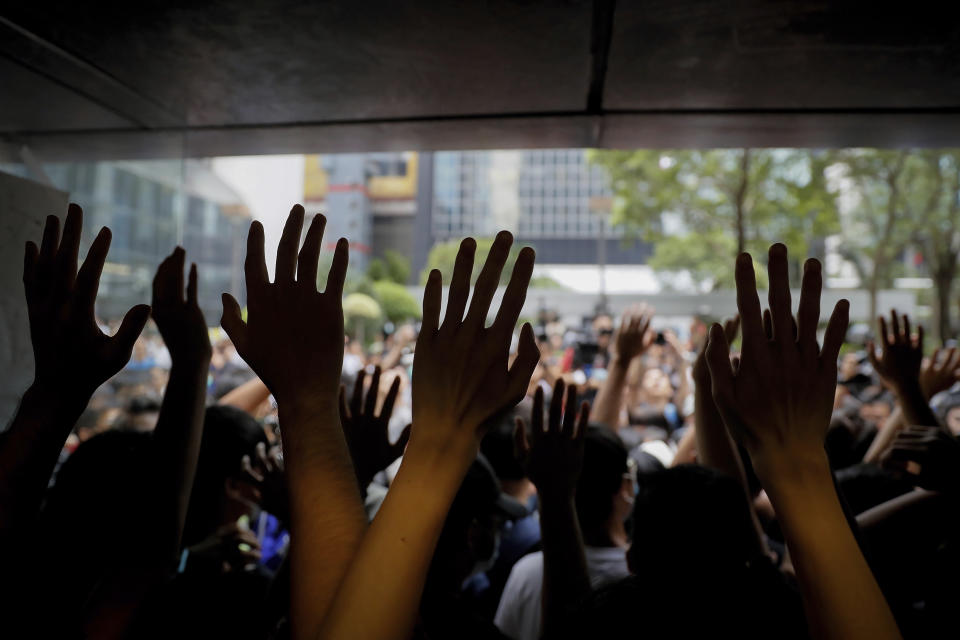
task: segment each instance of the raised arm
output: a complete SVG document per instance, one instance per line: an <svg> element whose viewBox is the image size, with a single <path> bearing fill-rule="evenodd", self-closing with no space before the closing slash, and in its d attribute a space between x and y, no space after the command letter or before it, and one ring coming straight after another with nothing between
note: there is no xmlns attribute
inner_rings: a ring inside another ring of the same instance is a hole
<svg viewBox="0 0 960 640"><path fill-rule="evenodd" d="M317 268L326 218L315 215L298 255L305 210L298 204L290 212L279 244L274 283L269 283L264 257L263 227L255 220L249 231L245 270L248 299L248 321L243 322L239 303L229 294L223 296L224 310L222 324L240 354L277 398L291 511L291 617L293 638L314 638L362 536L366 520L349 454L339 422L337 397L343 353L342 289L348 261L348 246L345 238L338 241L324 293L317 293Z"/></svg>
<svg viewBox="0 0 960 640"><path fill-rule="evenodd" d="M168 536L160 541L174 554L178 553L198 458L203 425L207 378L212 351L205 320L197 300L197 272L195 264L191 265L184 298L185 251L178 247L159 267L153 283L153 316L171 357L171 369L153 438L156 471L153 476L157 488L156 507L151 510L157 523L156 531Z"/></svg>
<svg viewBox="0 0 960 640"><path fill-rule="evenodd" d="M371 377L370 387L364 400L363 393L365 374L362 368L358 373L350 403L346 403L346 389L341 385L339 395L339 409L341 422L353 462L360 491L364 496L368 486L378 472L384 469L402 455L410 434L409 426L401 433L396 443L390 443L388 426L401 382L399 376L395 377L385 398L379 414L375 412L381 376L381 367L376 367Z"/></svg>
<svg viewBox="0 0 960 640"><path fill-rule="evenodd" d="M99 329L93 312L101 273L111 241L110 230L103 227L91 245L83 264L77 268L82 226L82 208L71 203L60 237L60 219L48 216L40 248L32 242L26 243L23 277L35 363L34 381L24 395L17 413L8 430L0 436L0 540L9 548L20 548L13 539L28 533L35 522L43 496L63 444L94 391L123 367L129 359L134 343L149 317L150 306L138 305L129 310L115 336L106 336Z"/></svg>
<svg viewBox="0 0 960 640"><path fill-rule="evenodd" d="M743 339L741 358L736 371L730 364L728 343L719 324L711 327L707 356L714 399L727 427L743 442L751 456L753 465L777 512L798 577L811 635L817 638L900 638L898 627L848 525L838 497L823 444L830 418L837 376L836 359L846 331L849 305L845 300L838 303L827 327L822 351L816 339L822 281L820 262L810 259L805 264L795 333L791 307L786 247L776 243L769 251L771 336L764 331L751 255L741 253L736 264L737 301L742 323Z"/></svg>
<svg viewBox="0 0 960 640"><path fill-rule="evenodd" d="M526 440L526 425L518 418L515 431L516 451L527 475L536 486L538 491L544 559L543 635L550 638L561 629L567 613L591 591L583 542L575 507L575 493L582 466L584 450L584 436L588 425L589 405L585 402L578 410L576 387L570 386L564 398L564 383L559 379L554 388L546 431L543 424L544 392L538 388L535 394L532 415L531 441Z"/></svg>
<svg viewBox="0 0 960 640"><path fill-rule="evenodd" d="M650 317L644 309L636 312L627 311L623 316L615 339L613 356L609 365L607 378L603 383L594 400L592 412L594 422L606 425L615 430L619 429L620 415L624 399L624 391L627 375L631 361L642 354L651 344L655 336L649 331Z"/></svg>
<svg viewBox="0 0 960 640"><path fill-rule="evenodd" d="M878 318L881 349L879 357L873 342L868 343L867 348L869 358L876 372L897 394L906 424L930 426L939 424L930 407L920 383L920 373L923 356L923 346L924 332L922 325L918 325L916 336L912 336L909 317L905 314L900 317L895 310L891 310L891 323L889 329L883 317Z"/></svg>
<svg viewBox="0 0 960 640"><path fill-rule="evenodd" d="M508 369L511 336L523 305L534 262L534 250L525 247L519 253L497 317L490 327L485 327L488 311L512 243L512 235L503 231L496 237L477 281L467 315L463 315L470 292L470 278L477 243L469 237L461 243L451 282L445 318L440 325L441 275L436 269L430 273L424 295L423 323L416 347L413 374L413 429L401 466L384 502L366 534L325 621L320 638L363 640L408 637L414 626L426 574L448 510L468 468L477 455L483 424L492 416L515 406L523 397L539 356L532 328L526 323L521 331L517 356Z"/></svg>

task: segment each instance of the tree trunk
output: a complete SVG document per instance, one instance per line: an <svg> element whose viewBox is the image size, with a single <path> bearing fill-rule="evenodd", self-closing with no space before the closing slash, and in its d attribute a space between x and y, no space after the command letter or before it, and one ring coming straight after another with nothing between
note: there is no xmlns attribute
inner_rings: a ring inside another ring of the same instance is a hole
<svg viewBox="0 0 960 640"><path fill-rule="evenodd" d="M954 337L950 320L951 292L956 270L956 257L951 255L951 258L944 261L934 273L934 283L936 292L937 304L936 330L941 343Z"/></svg>
<svg viewBox="0 0 960 640"><path fill-rule="evenodd" d="M878 279L875 273L870 279L868 286L869 302L869 313L867 321L868 326L875 327L878 315Z"/></svg>

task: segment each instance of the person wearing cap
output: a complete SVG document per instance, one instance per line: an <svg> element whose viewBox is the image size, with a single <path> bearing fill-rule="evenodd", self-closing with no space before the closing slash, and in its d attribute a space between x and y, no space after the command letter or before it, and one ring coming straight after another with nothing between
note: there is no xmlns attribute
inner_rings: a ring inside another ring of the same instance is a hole
<svg viewBox="0 0 960 640"><path fill-rule="evenodd" d="M618 436L606 426L591 426L585 435L583 465L576 492L576 510L585 545L587 568L592 586L596 588L629 575L626 554L629 542L624 522L630 515L634 499L634 480L628 460L628 451ZM516 563L506 583L494 621L500 631L515 640L538 640L541 630L541 602L543 586L543 552L535 552L526 556Z"/></svg>

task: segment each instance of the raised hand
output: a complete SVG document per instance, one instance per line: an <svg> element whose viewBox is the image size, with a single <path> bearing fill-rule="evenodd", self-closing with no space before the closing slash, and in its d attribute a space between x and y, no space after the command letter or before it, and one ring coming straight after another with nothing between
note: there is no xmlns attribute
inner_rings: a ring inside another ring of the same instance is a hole
<svg viewBox="0 0 960 640"><path fill-rule="evenodd" d="M960 378L960 352L954 346L944 350L936 349L930 357L921 367L919 378L919 383L925 398L929 401L932 397L941 392L950 389Z"/></svg>
<svg viewBox="0 0 960 640"><path fill-rule="evenodd" d="M546 430L543 423L544 395L541 387L536 390L532 412L531 441L527 441L525 424L518 418L515 430L515 452L526 473L538 490L544 558L544 592L542 601L545 635L554 636L566 612L590 592L590 586L583 543L575 508L575 494L583 463L584 445L589 416L589 405L585 402L578 410L576 386L565 389L563 380L558 380L554 387Z"/></svg>
<svg viewBox="0 0 960 640"><path fill-rule="evenodd" d="M512 235L502 231L494 241L474 289L469 309L464 317L470 292L470 281L476 245L474 239L463 240L455 263L444 320L440 323L442 281L439 271L432 271L425 288L422 326L416 347L413 374L413 428L403 461L388 494L366 534L318 635L320 639L349 637L355 640L407 636L412 633L429 564L450 506L468 468L477 455L484 424L489 418L516 405L523 397L540 355L529 323L522 328L516 357L509 366L511 336L523 305L534 262L534 250L525 247L519 253L495 321L487 328L486 318L512 243ZM389 562L390 571L384 572L384 563Z"/></svg>
<svg viewBox="0 0 960 640"><path fill-rule="evenodd" d="M241 356L266 384L280 405L309 404L319 395L335 406L343 355L343 316L341 300L348 259L348 242L342 238L338 241L324 292L317 292L317 270L326 218L319 214L314 217L298 255L298 249L304 218L304 208L297 204L290 212L278 247L274 283L269 282L265 263L263 226L255 220L250 227L245 265L248 303L248 320L242 321L240 304L230 294L224 293L222 325Z"/></svg>
<svg viewBox="0 0 960 640"><path fill-rule="evenodd" d="M827 328L822 350L818 345L816 335L820 312L821 269L818 260L807 260L804 270L796 331L791 309L786 247L776 243L769 251L769 276L770 338L762 320L752 260L748 254L741 254L736 263L737 298L743 336L739 369L735 372L730 364L728 340L719 324L711 326L706 355L715 403L726 424L748 449L759 474L769 471L771 481L777 476L778 466L798 457L819 460L823 455L823 444L831 413L837 376L836 360L847 328L849 303L843 299L837 303Z"/></svg>
<svg viewBox="0 0 960 640"><path fill-rule="evenodd" d="M526 423L519 417L514 431L515 441L515 453L526 474L536 486L542 498L553 497L569 499L573 498L582 467L585 434L589 417L589 404L585 402L578 409L576 386L568 387L564 398L565 385L562 379L556 382L551 400L547 429L543 425L544 395L541 387L535 391L531 422L531 438L528 442Z"/></svg>
<svg viewBox="0 0 960 640"><path fill-rule="evenodd" d="M248 300L248 320L244 323L238 302L228 294L223 295L224 310L222 323L241 357L246 360L277 399L289 495L291 534L291 618L294 637L314 637L362 538L366 519L356 486L356 479L339 421L337 401L344 346L343 316L341 299L348 258L348 242L342 238L338 241L323 294L317 291L317 272L325 221L323 215L315 215L298 254L304 218L304 207L295 205L288 216L278 248L274 282L268 280L264 254L263 226L253 221L249 231L245 271Z"/></svg>
<svg viewBox="0 0 960 640"><path fill-rule="evenodd" d="M929 490L955 492L960 488L960 442L943 428L936 426L909 426L898 435L891 448L881 459L882 466L901 473L919 486Z"/></svg>
<svg viewBox="0 0 960 640"><path fill-rule="evenodd" d="M531 325L525 324L521 330L517 355L512 365L508 367L511 337L524 302L535 259L534 251L528 247L520 251L496 318L491 327L486 327L487 315L513 240L510 233L503 231L497 235L475 286L469 309L464 313L470 293L470 280L477 243L470 237L462 241L457 257L450 286L445 316L441 326L440 315L442 281L440 271L430 272L424 295L423 324L417 341L413 372L413 429L409 451L441 453L463 473L476 455L482 433L480 428L487 419L516 405L525 395L527 384L539 360L539 353Z"/></svg>
<svg viewBox="0 0 960 640"><path fill-rule="evenodd" d="M362 369L358 372L349 407L347 405L345 388L341 385L339 395L340 420L348 445L361 491L364 492L376 474L387 467L402 455L410 434L410 425L402 432L396 443L389 443L389 422L400 386L400 377L395 378L385 398L379 414L375 412L381 376L381 367L376 367L371 377L370 386L364 401L363 392L365 373Z"/></svg>
<svg viewBox="0 0 960 640"><path fill-rule="evenodd" d="M878 358L876 347L873 341L868 342L867 347L868 356L874 369L887 385L893 389L899 398L904 415L908 424L931 426L939 423L931 410L920 382L920 374L923 357L923 347L924 331L922 325L918 325L916 336L912 335L909 317L905 314L900 316L892 309L889 330L884 317L878 318L879 331L878 336L881 346L881 352Z"/></svg>
<svg viewBox="0 0 960 640"><path fill-rule="evenodd" d="M61 239L59 218L48 216L40 248L33 242L26 242L23 277L35 363L34 382L24 395L16 416L0 441L0 541L10 542L6 536L27 534L39 509L40 502L64 441L96 388L120 370L128 361L134 344L149 316L150 306L138 304L127 313L117 334L111 338L101 332L95 319L94 308L100 277L111 239L110 231L104 227L93 242L79 271L77 266L82 227L82 208L72 203L69 207Z"/></svg>
<svg viewBox="0 0 960 640"><path fill-rule="evenodd" d="M648 330L652 317L644 305L635 310L631 309L623 313L615 338L615 356L622 364L628 364L634 358L642 354L653 342L655 335Z"/></svg>
<svg viewBox="0 0 960 640"><path fill-rule="evenodd" d="M196 264L191 264L184 299L184 278L185 252L183 248L177 247L172 254L161 263L153 281L153 317L173 361L189 358L209 362L212 351L206 322L197 301L197 271Z"/></svg>
<svg viewBox="0 0 960 640"><path fill-rule="evenodd" d="M741 253L736 264L737 303L741 319L743 339L739 364L735 369L730 363L728 340L719 324L711 326L706 355L712 382L712 394L725 424L748 448L756 472L776 511L795 565L812 638L900 638L898 628L849 527L838 498L823 445L831 414L837 377L837 357L847 328L849 305L844 299L837 303L827 327L822 349L816 340L822 281L820 262L812 259L805 262L796 325L792 316L786 247L777 243L770 248L768 268L770 320L764 328L751 255Z"/></svg>
<svg viewBox="0 0 960 640"><path fill-rule="evenodd" d="M909 317L904 313L901 317L895 310L891 310L889 331L885 320L882 316L878 318L879 331L878 336L882 351L878 358L875 344L872 340L867 343L868 356L875 371L889 386L899 393L906 387L911 387L918 382L923 355L923 347L924 331L922 325L918 325L916 337L912 335Z"/></svg>
<svg viewBox="0 0 960 640"><path fill-rule="evenodd" d="M709 390L711 382L710 374L706 356L707 346L709 339L709 335L696 358L692 370L692 374L695 384L699 387ZM738 314L732 318L724 321L723 328L723 333L728 345L733 344L740 327L740 318Z"/></svg>
<svg viewBox="0 0 960 640"><path fill-rule="evenodd" d="M648 330L652 316L643 304L638 309L625 311L615 338L613 356L609 365L607 377L596 396L593 405L594 421L615 428L619 426L627 374L631 361L643 353L652 343L656 336Z"/></svg>
<svg viewBox="0 0 960 640"><path fill-rule="evenodd" d="M104 334L97 325L94 309L100 277L112 237L109 228L102 228L93 242L82 265L77 267L82 228L82 208L75 204L70 204L61 237L60 220L55 216L48 216L40 248L31 241L26 244L23 275L35 361L35 381L67 393L75 391L87 399L97 387L118 372L129 360L133 346L149 317L150 306L137 304L127 312L116 335L111 337Z"/></svg>
<svg viewBox="0 0 960 640"><path fill-rule="evenodd" d="M273 446L268 450L265 443L261 442L256 445L255 450L256 457L252 459L249 455L244 455L241 460L241 470L246 480L256 487L260 494L260 503L263 508L272 514L285 521L289 522L289 506L283 460L279 446Z"/></svg>

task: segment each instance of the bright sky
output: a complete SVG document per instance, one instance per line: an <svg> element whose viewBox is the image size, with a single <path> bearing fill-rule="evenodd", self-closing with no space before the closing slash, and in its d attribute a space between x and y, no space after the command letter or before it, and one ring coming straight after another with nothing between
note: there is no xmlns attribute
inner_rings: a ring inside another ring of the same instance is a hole
<svg viewBox="0 0 960 640"><path fill-rule="evenodd" d="M265 253L268 269L272 278L275 262L277 245L289 210L295 203L302 203L304 190L304 155L279 155L275 156L251 156L214 158L213 165L215 172L238 192L250 209L252 216L263 224L265 236Z"/></svg>

